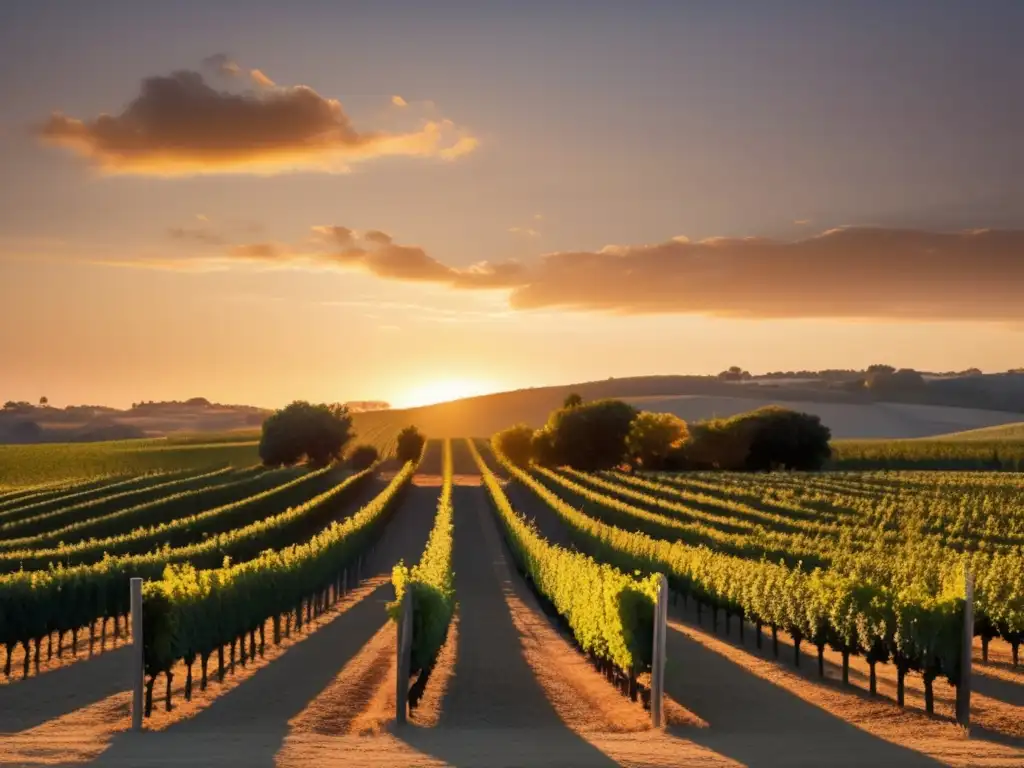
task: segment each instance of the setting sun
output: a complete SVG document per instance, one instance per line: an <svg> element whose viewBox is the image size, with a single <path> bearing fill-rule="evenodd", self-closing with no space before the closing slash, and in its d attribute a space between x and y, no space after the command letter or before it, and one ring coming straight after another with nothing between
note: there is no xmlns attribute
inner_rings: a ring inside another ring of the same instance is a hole
<svg viewBox="0 0 1024 768"><path fill-rule="evenodd" d="M490 393L496 391L501 388L477 380L465 379L442 379L429 381L412 389L395 404L396 407L413 407L429 405Z"/></svg>

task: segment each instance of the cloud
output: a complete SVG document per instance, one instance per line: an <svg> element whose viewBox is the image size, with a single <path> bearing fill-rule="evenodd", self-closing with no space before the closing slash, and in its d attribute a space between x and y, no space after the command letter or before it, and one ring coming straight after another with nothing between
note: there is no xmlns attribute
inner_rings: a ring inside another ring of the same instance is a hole
<svg viewBox="0 0 1024 768"><path fill-rule="evenodd" d="M797 219L799 220L794 220L794 224L798 226L805 226L811 223L811 219Z"/></svg>
<svg viewBox="0 0 1024 768"><path fill-rule="evenodd" d="M408 102L400 95L393 95L391 98L391 102L393 106L400 107L404 107L408 106Z"/></svg>
<svg viewBox="0 0 1024 768"><path fill-rule="evenodd" d="M678 238L655 245L617 247L596 252L553 253L544 257L509 296L514 309L555 308L623 314L695 314L734 317L787 318L967 319L1000 320L1024 318L1024 231L931 232L912 230L846 227L790 242L759 238L716 238L695 242Z"/></svg>
<svg viewBox="0 0 1024 768"><path fill-rule="evenodd" d="M291 247L269 242L235 245L226 248L227 257L234 260L274 264L280 266L356 269L384 279L408 282L432 283L467 289L509 288L521 284L525 268L517 262L503 262L495 264L483 261L464 269L450 267L429 256L422 247L396 244L390 234L377 230L370 230L360 235L348 227L332 225L312 227L315 237L313 248Z"/></svg>
<svg viewBox="0 0 1024 768"><path fill-rule="evenodd" d="M138 96L119 114L103 114L91 119L72 118L57 112L34 130L41 141L72 150L108 173L173 176L219 173L269 174L295 171L346 172L352 163L390 156L455 159L473 151L479 142L448 119L425 120L418 128L402 133L357 130L338 100L323 97L311 88L302 85L277 87L259 70L249 70L249 75L261 88L236 93L214 89L200 72L184 70L144 79ZM204 69L237 80L242 68L221 53L204 60Z"/></svg>
<svg viewBox="0 0 1024 768"><path fill-rule="evenodd" d="M338 246L347 246L353 243L356 234L350 229L346 227L336 226L314 226L311 230L321 238L325 239Z"/></svg>
<svg viewBox="0 0 1024 768"><path fill-rule="evenodd" d="M259 69L252 69L249 74L251 79L256 85L267 88L275 87L275 82L268 77Z"/></svg>
<svg viewBox="0 0 1024 768"><path fill-rule="evenodd" d="M201 64L204 69L223 76L230 77L236 77L241 75L241 67L226 54L222 53L218 53L207 57L202 60Z"/></svg>
<svg viewBox="0 0 1024 768"><path fill-rule="evenodd" d="M420 246L396 244L389 234L374 230L359 234L346 227L318 227L314 249L264 243L230 246L217 263L242 260L282 268L357 269L386 280L433 284L460 290L507 290L509 309L595 312L625 315L679 314L742 318L812 318L939 321L948 319L1024 323L1024 230L978 230L947 232L847 226L789 242L760 237L719 237L695 240L680 236L653 245L611 245L597 251L552 252L530 263L481 261L469 267L453 267L437 259ZM326 237L325 232L348 235ZM190 270L198 260L187 261Z"/></svg>

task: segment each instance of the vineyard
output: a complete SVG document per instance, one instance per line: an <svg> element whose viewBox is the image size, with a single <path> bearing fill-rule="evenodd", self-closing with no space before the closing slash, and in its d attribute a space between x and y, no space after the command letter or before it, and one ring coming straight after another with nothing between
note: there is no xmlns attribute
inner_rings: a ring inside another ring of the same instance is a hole
<svg viewBox="0 0 1024 768"><path fill-rule="evenodd" d="M430 439L417 462L383 461L365 470L257 467L251 441L17 447L0 458L0 766L5 765L336 765L1024 765L1024 478L1010 471L847 471L816 473L626 473L516 466L484 440ZM392 455L397 428L378 419L361 437ZM970 732L956 724L957 705L969 695ZM963 657L965 625L975 633L970 658ZM47 462L76 462L73 476ZM141 684L141 708L132 699L136 678ZM144 580L134 599L128 584Z"/></svg>

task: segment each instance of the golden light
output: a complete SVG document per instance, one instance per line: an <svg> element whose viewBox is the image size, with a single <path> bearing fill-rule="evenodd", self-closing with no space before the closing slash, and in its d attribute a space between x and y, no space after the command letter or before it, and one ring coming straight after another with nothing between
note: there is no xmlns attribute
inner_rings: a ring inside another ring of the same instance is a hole
<svg viewBox="0 0 1024 768"><path fill-rule="evenodd" d="M394 405L405 408L428 405L495 392L498 388L477 380L463 379L441 379L430 380L412 389Z"/></svg>

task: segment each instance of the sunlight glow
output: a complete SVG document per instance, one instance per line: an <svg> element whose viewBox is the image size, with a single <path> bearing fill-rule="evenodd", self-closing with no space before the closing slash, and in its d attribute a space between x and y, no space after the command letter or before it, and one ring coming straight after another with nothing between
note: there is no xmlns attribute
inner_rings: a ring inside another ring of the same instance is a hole
<svg viewBox="0 0 1024 768"><path fill-rule="evenodd" d="M502 387L477 380L469 379L439 379L428 381L412 389L395 403L395 407L404 408L422 406L490 393L499 391Z"/></svg>

